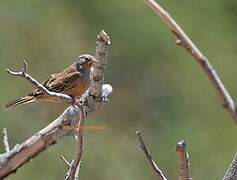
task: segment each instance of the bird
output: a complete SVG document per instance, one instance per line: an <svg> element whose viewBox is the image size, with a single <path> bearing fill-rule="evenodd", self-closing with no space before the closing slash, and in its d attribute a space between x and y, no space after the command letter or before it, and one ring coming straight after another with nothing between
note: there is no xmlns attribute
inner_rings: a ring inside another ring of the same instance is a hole
<svg viewBox="0 0 237 180"><path fill-rule="evenodd" d="M52 74L51 73L51 77L47 80L42 82L42 85L48 90L52 92L61 93L65 94L73 98L73 99L78 98L80 98L86 91L89 87L90 83L90 77L91 69L94 64L94 63L98 63L98 62L94 56L88 54L84 54L84 55L79 56L79 58L71 65L64 70L58 73ZM30 93L26 96L17 99L10 102L6 104L4 108L7 110L21 104L27 104L32 102L39 101L57 102L58 100L51 96L44 94L42 90L38 88L37 88Z"/></svg>

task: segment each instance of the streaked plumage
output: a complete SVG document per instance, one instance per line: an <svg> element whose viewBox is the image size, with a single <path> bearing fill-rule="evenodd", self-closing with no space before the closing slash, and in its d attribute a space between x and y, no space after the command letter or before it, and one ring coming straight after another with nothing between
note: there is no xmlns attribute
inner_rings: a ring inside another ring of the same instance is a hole
<svg viewBox="0 0 237 180"><path fill-rule="evenodd" d="M58 73L54 74L52 74L50 78L42 83L42 85L48 89L49 91L54 92L66 94L75 98L77 98L84 94L87 89L89 88L90 76L91 67L92 67L94 62L98 62L97 61L93 56L86 54L81 56L80 56L78 60L76 61L70 66L64 70ZM26 96L13 101L5 105L5 109L9 109L17 105L21 104L25 104L36 101L36 100L49 101L55 102L57 100L50 96L44 94L41 89L35 89L34 91Z"/></svg>

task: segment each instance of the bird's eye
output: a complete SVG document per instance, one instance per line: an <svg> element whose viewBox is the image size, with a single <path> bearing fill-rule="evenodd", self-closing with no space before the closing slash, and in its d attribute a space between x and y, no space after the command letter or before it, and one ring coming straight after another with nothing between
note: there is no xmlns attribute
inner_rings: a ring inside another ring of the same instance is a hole
<svg viewBox="0 0 237 180"><path fill-rule="evenodd" d="M87 57L83 58L87 61L90 59Z"/></svg>

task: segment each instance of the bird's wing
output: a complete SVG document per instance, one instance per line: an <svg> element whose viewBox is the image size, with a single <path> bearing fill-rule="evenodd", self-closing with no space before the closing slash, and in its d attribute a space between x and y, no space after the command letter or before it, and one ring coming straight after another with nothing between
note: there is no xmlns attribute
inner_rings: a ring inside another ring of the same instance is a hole
<svg viewBox="0 0 237 180"><path fill-rule="evenodd" d="M77 71L73 71L64 73L60 74L56 74L58 75L54 77L53 80L47 82L46 87L49 91L56 92L60 92L62 93L76 86L78 80L80 76L80 73Z"/></svg>
<svg viewBox="0 0 237 180"><path fill-rule="evenodd" d="M50 78L42 83L42 85L48 89L50 91L59 93L63 93L68 90L76 86L76 83L80 76L80 72L77 71L73 69L68 69L68 68L63 71L59 73L55 74ZM36 89L30 94L28 95L35 96L43 94L42 90L40 89Z"/></svg>

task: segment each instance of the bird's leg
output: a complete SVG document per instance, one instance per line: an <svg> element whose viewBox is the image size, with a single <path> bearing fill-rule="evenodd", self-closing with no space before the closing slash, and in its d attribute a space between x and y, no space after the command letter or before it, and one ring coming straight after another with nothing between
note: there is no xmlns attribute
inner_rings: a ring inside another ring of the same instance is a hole
<svg viewBox="0 0 237 180"><path fill-rule="evenodd" d="M76 100L74 96L70 95L70 96L72 99L71 105L75 108L78 108L79 107Z"/></svg>
<svg viewBox="0 0 237 180"><path fill-rule="evenodd" d="M84 101L85 103L84 99L79 99L79 100L74 97L75 96L69 96L73 99L72 104L72 106L75 108L80 108L80 110L82 113L81 112L82 116L81 118L83 118L87 117L87 114L84 107Z"/></svg>
<svg viewBox="0 0 237 180"><path fill-rule="evenodd" d="M81 118L83 118L83 119L87 117L87 113L84 106L82 101L79 102L79 106L81 113Z"/></svg>

